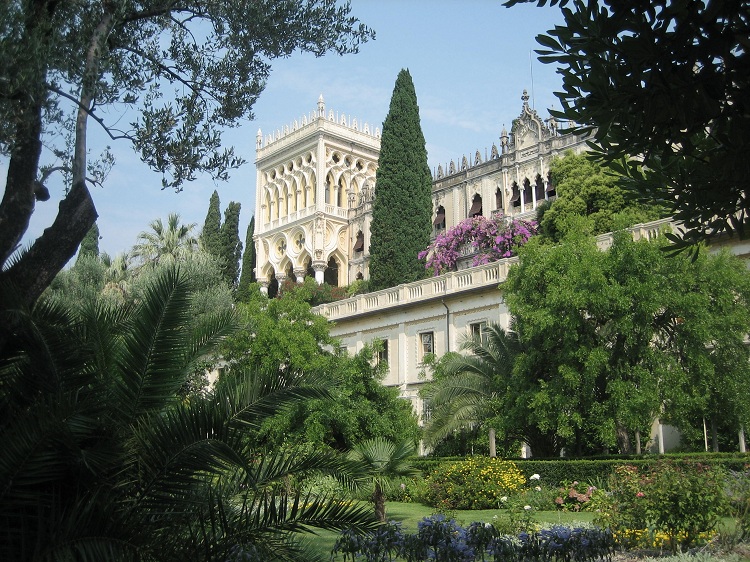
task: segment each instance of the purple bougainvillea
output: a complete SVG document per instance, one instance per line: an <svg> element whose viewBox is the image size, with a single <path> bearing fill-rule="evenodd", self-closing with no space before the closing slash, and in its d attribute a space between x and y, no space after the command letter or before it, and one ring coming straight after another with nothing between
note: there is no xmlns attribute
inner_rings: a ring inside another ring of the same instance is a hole
<svg viewBox="0 0 750 562"><path fill-rule="evenodd" d="M454 227L438 235L426 250L419 253L419 259L426 259L426 267L433 269L435 276L456 269L458 260L464 255L467 248L473 253L472 266L477 266L515 255L518 248L527 242L537 231L536 221L516 220L506 223L503 218L489 219L482 216L466 219Z"/></svg>

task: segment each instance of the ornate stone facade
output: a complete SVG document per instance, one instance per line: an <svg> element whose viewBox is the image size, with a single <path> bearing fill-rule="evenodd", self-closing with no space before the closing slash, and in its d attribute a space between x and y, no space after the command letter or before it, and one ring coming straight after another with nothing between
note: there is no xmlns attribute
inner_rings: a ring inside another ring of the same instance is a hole
<svg viewBox="0 0 750 562"><path fill-rule="evenodd" d="M267 286L288 278L300 281L306 275L314 275L318 281L340 286L348 285L356 279L368 279L371 204L376 188L375 181L380 145L380 131L347 116L327 111L321 95L316 110L265 138L258 130L256 149L256 223L257 279ZM586 148L584 138L561 133L555 119L542 120L529 105L529 96L523 91L521 113L513 122L510 134L503 128L499 138L500 148L493 144L491 153L483 159L478 149L472 158L463 156L458 167L454 161L437 167L433 175L433 236L473 215L517 217L532 215L539 203L556 195L549 181L550 160L566 150L582 151Z"/></svg>
<svg viewBox="0 0 750 562"><path fill-rule="evenodd" d="M380 144L380 131L347 116L327 112L321 95L316 110L264 139L259 129L256 141L256 230L254 238L257 252L256 275L262 286L269 287L288 278L302 281L305 275L314 275L318 282L326 281L333 285L346 286L360 273L364 276L363 259L357 259L356 247L358 230L369 231L369 215Z"/></svg>

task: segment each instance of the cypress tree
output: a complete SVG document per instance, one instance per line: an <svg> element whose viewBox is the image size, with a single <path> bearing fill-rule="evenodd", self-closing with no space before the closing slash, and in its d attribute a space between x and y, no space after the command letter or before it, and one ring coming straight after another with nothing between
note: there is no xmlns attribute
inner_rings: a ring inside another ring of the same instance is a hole
<svg viewBox="0 0 750 562"><path fill-rule="evenodd" d="M208 209L200 239L204 249L209 253L218 257L222 257L220 236L221 226L220 198L216 189L211 196Z"/></svg>
<svg viewBox="0 0 750 562"><path fill-rule="evenodd" d="M370 281L373 289L377 290L421 279L426 275L424 264L416 255L427 247L430 241L432 208L431 195L432 182L427 160L424 135L421 128L416 94L410 73L404 69L398 75L392 96L389 111L382 128L381 146L373 206L370 242Z"/></svg>
<svg viewBox="0 0 750 562"><path fill-rule="evenodd" d="M248 226L246 235L245 248L242 260L242 269L236 297L238 301L244 302L248 300L250 295L248 286L256 281L254 270L256 266L256 254L253 240L255 223L254 214Z"/></svg>
<svg viewBox="0 0 750 562"><path fill-rule="evenodd" d="M100 234L97 223L95 222L81 242L77 260L85 256L98 257L100 253L99 246L99 242Z"/></svg>
<svg viewBox="0 0 750 562"><path fill-rule="evenodd" d="M240 203L231 201L225 211L224 220L220 230L220 240L221 256L224 266L224 276L228 283L233 287L237 286L239 275L240 260L242 253L242 243L239 236L239 231Z"/></svg>

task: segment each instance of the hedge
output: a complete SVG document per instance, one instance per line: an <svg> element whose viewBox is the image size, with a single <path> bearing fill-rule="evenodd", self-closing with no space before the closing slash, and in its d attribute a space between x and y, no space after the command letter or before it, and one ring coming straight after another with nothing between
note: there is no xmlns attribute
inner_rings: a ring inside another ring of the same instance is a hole
<svg viewBox="0 0 750 562"><path fill-rule="evenodd" d="M664 459L670 459L679 464L699 462L713 466L721 467L726 470L741 471L750 463L750 453L693 453L682 454L627 456L609 456L601 458L577 459L571 458L537 459L505 459L513 460L527 479L534 474L539 474L542 482L550 486L560 486L575 480L582 482L604 484L616 466L627 464L642 467ZM453 457L433 458L423 457L414 460L412 464L426 476L443 463L464 460L464 457Z"/></svg>

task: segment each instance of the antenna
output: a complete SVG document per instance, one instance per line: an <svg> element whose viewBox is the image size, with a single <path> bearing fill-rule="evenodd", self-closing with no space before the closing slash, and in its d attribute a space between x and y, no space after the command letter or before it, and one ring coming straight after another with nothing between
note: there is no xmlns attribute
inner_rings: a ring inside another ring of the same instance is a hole
<svg viewBox="0 0 750 562"><path fill-rule="evenodd" d="M529 53L530 74L531 78L531 105L532 109L535 109L534 85L533 72L533 65L532 50L530 50Z"/></svg>

